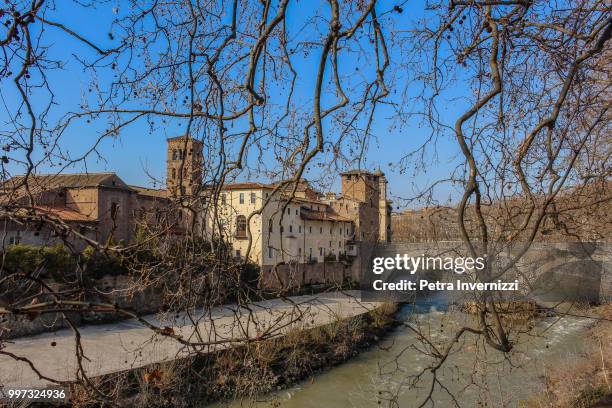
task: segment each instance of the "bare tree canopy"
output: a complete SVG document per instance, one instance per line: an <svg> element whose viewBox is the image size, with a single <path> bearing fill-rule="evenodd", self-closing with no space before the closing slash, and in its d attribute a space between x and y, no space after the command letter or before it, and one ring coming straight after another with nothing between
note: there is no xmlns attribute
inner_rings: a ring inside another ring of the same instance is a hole
<svg viewBox="0 0 612 408"><path fill-rule="evenodd" d="M79 321L84 316L133 318L156 335L174 340L192 353L208 353L220 344L243 345L271 340L304 318L302 306L291 301L288 288L264 290L253 276L264 273L251 260L257 256L274 258L266 272L280 281L279 267L295 262L309 264L315 257L350 264L349 244L368 248L391 240L386 220L392 211L381 166L388 170L395 206L410 209L393 227L395 236L414 241L459 240L471 257L488 255L487 267L473 278L486 283L508 274L536 241L610 241L612 159L610 38L612 34L611 5L605 0L457 0L384 3L376 0L321 1L261 0L109 1L87 0L6 0L0 7L0 129L1 161L0 217L4 228L0 277L0 317L34 320L43 315L57 315L74 333L79 389L97 402L119 401L120 393L89 378L82 362L88 358L81 344ZM199 332L186 339L169 328L146 319L127 302L117 302L112 289L95 283L105 270L128 279L125 298L162 293L157 310L167 314L203 307L204 313L188 316L195 327L222 304L235 301L237 321L257 321L251 302L279 296L293 312L262 331L241 327L222 339ZM408 382L426 390L416 406L434 404L433 394L446 388L437 375L458 343L471 335L508 359L522 333L500 315L499 303L493 295L473 294L475 320L459 327L445 344L434 344L427 330L411 326L431 364ZM296 232L283 221L294 216L329 228L331 253L321 247L293 253L282 238ZM374 165L380 170L369 174L378 194L357 204L345 197L323 196L305 181L308 177L319 190L330 191L340 171L344 181ZM68 207L67 201L89 202L88 190L125 191L132 203L129 212L110 192L105 209L86 215L81 204ZM168 166L136 164L139 152L119 152L123 143L137 143L143 150L168 144ZM89 171L123 161L145 174L147 187L131 186L114 174ZM27 230L43 249L22 249L7 230ZM225 213L226 200L255 205L247 214L232 218ZM511 259L496 263L501 246L518 248ZM369 238L366 224L350 218L351 210L368 220L373 238ZM0 355L28 361L8 351L0 337ZM278 245L270 239L273 231L281 235ZM325 290L346 290L345 282ZM40 367L27 363L42 378Z"/></svg>

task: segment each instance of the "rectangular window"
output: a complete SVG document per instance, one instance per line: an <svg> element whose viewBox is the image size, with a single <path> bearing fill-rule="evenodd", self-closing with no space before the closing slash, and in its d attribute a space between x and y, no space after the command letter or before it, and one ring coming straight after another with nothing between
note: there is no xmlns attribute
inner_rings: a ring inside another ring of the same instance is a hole
<svg viewBox="0 0 612 408"><path fill-rule="evenodd" d="M251 204L255 204L256 202L256 195L255 193L251 193L250 196L250 202Z"/></svg>
<svg viewBox="0 0 612 408"><path fill-rule="evenodd" d="M287 215L290 215L290 208L287 208Z"/></svg>
<svg viewBox="0 0 612 408"><path fill-rule="evenodd" d="M338 247L341 248L342 247L341 242L340 240L338 243Z"/></svg>
<svg viewBox="0 0 612 408"><path fill-rule="evenodd" d="M112 219L116 219L118 215L119 207L118 203L114 202L111 203L110 214Z"/></svg>
<svg viewBox="0 0 612 408"><path fill-rule="evenodd" d="M273 232L273 222L271 218L269 221L269 232Z"/></svg>
<svg viewBox="0 0 612 408"><path fill-rule="evenodd" d="M332 245L332 241L329 241L329 246L331 249Z"/></svg>
<svg viewBox="0 0 612 408"><path fill-rule="evenodd" d="M239 196L239 202L240 204L244 204L244 193L240 193Z"/></svg>
<svg viewBox="0 0 612 408"><path fill-rule="evenodd" d="M236 221L237 226L236 227L236 237L245 238L247 237L247 233L246 228L247 224L245 215L238 215Z"/></svg>
<svg viewBox="0 0 612 408"><path fill-rule="evenodd" d="M309 248L309 258L313 259L312 258L313 255L312 254L312 248Z"/></svg>
<svg viewBox="0 0 612 408"><path fill-rule="evenodd" d="M221 204L224 205L226 204L226 194L221 194Z"/></svg>
<svg viewBox="0 0 612 408"><path fill-rule="evenodd" d="M292 225L290 225L289 228L289 232L292 232Z"/></svg>
<svg viewBox="0 0 612 408"><path fill-rule="evenodd" d="M323 248L321 247L319 247L319 252L320 256L323 256L324 252Z"/></svg>
<svg viewBox="0 0 612 408"><path fill-rule="evenodd" d="M268 256L269 258L273 258L274 254L274 252L272 247L268 247Z"/></svg>
<svg viewBox="0 0 612 408"><path fill-rule="evenodd" d="M302 228L300 224L299 229L299 233L303 232L302 231Z"/></svg>
<svg viewBox="0 0 612 408"><path fill-rule="evenodd" d="M310 226L309 229L309 233L312 233L312 226Z"/></svg>
<svg viewBox="0 0 612 408"><path fill-rule="evenodd" d="M324 228L320 227L320 234L322 234L323 229Z"/></svg>
<svg viewBox="0 0 612 408"><path fill-rule="evenodd" d="M298 209L295 210L295 215L298 215Z"/></svg>

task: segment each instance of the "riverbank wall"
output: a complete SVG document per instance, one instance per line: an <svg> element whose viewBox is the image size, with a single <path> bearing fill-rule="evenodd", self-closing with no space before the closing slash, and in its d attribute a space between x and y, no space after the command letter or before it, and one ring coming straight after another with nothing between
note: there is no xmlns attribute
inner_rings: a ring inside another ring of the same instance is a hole
<svg viewBox="0 0 612 408"><path fill-rule="evenodd" d="M269 340L247 342L233 348L173 361L155 364L138 369L121 372L90 379L91 383L103 394L112 395L111 405L125 405L139 407L189 407L219 401L260 395L284 388L313 376L321 371L346 361L384 338L398 324L394 317L397 310L397 304L388 303L366 313L307 330L292 330L281 336ZM71 403L77 407L99 406L103 401L80 385L72 385L71 390Z"/></svg>

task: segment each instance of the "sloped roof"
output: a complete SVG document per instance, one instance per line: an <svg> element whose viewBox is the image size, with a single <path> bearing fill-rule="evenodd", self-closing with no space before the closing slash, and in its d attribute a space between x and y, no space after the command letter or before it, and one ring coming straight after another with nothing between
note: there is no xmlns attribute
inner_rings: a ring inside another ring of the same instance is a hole
<svg viewBox="0 0 612 408"><path fill-rule="evenodd" d="M79 212L77 210L64 206L56 206L36 205L36 206L25 208L18 208L15 214L22 217L45 216L59 219L66 222L97 223L96 219Z"/></svg>
<svg viewBox="0 0 612 408"><path fill-rule="evenodd" d="M308 203L315 204L327 207L329 206L329 204L320 200L312 199L304 197L291 196L287 194L287 195L282 196L285 200L297 203Z"/></svg>
<svg viewBox="0 0 612 408"><path fill-rule="evenodd" d="M153 197L160 198L168 198L169 196L169 191L165 189L154 189L145 187L130 185L129 187L140 195Z"/></svg>
<svg viewBox="0 0 612 408"><path fill-rule="evenodd" d="M231 190L252 189L271 189L274 187L271 185L262 183L254 182L243 182L241 183L224 184L222 188L224 190Z"/></svg>
<svg viewBox="0 0 612 408"><path fill-rule="evenodd" d="M56 217L64 221L71 222L97 222L97 220L79 212L73 209L63 206L44 206L40 205L34 207L36 213L49 216Z"/></svg>
<svg viewBox="0 0 612 408"><path fill-rule="evenodd" d="M300 212L300 217L307 220L330 221L334 221L349 222L353 220L333 213L322 211L313 211L302 208Z"/></svg>
<svg viewBox="0 0 612 408"><path fill-rule="evenodd" d="M76 188L97 187L101 186L119 188L130 190L132 189L113 172L107 173L79 173L67 174L63 173L57 174L48 174L30 175L28 178L28 184L31 191L36 192L51 190L57 188ZM21 175L13 177L2 184L1 189L10 191L16 188L23 188L22 184L25 176Z"/></svg>

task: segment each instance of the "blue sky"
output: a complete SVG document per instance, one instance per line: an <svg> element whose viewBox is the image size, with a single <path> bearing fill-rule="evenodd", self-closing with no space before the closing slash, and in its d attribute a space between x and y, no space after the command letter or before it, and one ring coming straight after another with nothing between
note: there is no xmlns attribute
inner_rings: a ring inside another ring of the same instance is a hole
<svg viewBox="0 0 612 408"><path fill-rule="evenodd" d="M373 129L376 139L370 145L365 166L373 170L380 167L389 180L389 189L392 196L411 197L414 192L414 184L421 187L440 178L448 177L449 170L454 167L458 150L452 140L443 138L439 140L437 157L425 156L426 173L413 174L410 170L402 175L396 167L388 167L398 162L403 155L419 146L430 135L431 129L416 120L411 120L400 129L392 119L393 109L383 106L375 114ZM104 140L98 149L105 160L98 160L92 156L87 162L87 171L114 171L129 184L151 185L147 172L159 178L164 179L166 152L165 139L180 134L181 129L171 125L149 134L146 122L141 121L125 129L118 138ZM64 71L50 71L49 77L59 104L55 109L58 114L77 107L82 95L87 93L90 77L72 55L88 58L94 55L91 50L50 26L47 39L53 53L65 62ZM51 14L56 22L70 23L70 27L101 47L109 47L113 45L108 36L110 23L114 17L113 8L121 8L121 1L112 1L94 10L81 8L58 2L60 9ZM93 125L81 124L72 128L62 137L61 146L73 153L82 151L91 145L94 135L101 129ZM401 28L409 28L415 19L424 18L422 2L409 2L402 14L394 13L390 22ZM300 2L291 4L288 10L288 25L299 27L299 17L306 14L297 7L327 7L327 2ZM309 98L314 80L313 76L303 75L298 80L297 93L303 103L312 103ZM10 106L16 95L14 84L3 79L1 92L4 103ZM451 123L458 114L461 102L442 106L441 116ZM296 60L296 70L308 72L318 60L320 54L315 53L305 60ZM451 189L447 186L436 189L436 198L445 202L451 194ZM5 109L0 109L0 123L7 127L7 113ZM392 48L391 61L400 61L401 55ZM452 96L460 96L465 89L455 88ZM312 166L312 172L305 177L316 178L316 167ZM331 187L339 191L339 176ZM55 169L41 167L38 172L51 172ZM385 9L394 5L382 1ZM84 170L78 167L75 171Z"/></svg>

